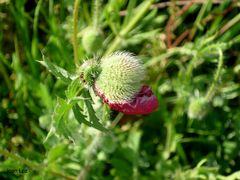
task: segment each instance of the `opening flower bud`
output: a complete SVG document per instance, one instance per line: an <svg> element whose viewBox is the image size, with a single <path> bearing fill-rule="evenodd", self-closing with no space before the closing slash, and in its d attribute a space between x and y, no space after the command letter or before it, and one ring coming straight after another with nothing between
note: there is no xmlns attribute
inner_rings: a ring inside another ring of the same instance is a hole
<svg viewBox="0 0 240 180"><path fill-rule="evenodd" d="M85 83L88 87L92 87L94 83L96 78L97 78L101 71L101 68L97 60L95 59L91 59L86 61L81 65L80 70L80 77L84 84Z"/></svg>
<svg viewBox="0 0 240 180"><path fill-rule="evenodd" d="M123 103L132 100L135 95L140 91L141 86L141 82L145 75L143 66L137 58L128 53L124 52L118 52L106 57L101 59L101 68L102 70L95 82L95 88L100 94L104 94L105 98L111 103Z"/></svg>

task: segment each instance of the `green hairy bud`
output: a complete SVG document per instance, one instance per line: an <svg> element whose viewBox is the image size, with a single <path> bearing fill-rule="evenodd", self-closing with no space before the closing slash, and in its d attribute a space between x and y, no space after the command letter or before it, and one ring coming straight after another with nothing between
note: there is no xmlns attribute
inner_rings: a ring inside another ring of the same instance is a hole
<svg viewBox="0 0 240 180"><path fill-rule="evenodd" d="M98 52L96 51L102 47L102 45L104 39L102 34L100 30L97 29L92 27L89 27L85 29L83 34L82 43L84 48L88 54L92 54L96 52Z"/></svg>
<svg viewBox="0 0 240 180"><path fill-rule="evenodd" d="M201 97L202 98L197 98L191 101L191 102L188 109L188 117L192 119L199 119L199 120L203 118L206 115L207 111L207 102L205 98Z"/></svg>
<svg viewBox="0 0 240 180"><path fill-rule="evenodd" d="M96 78L97 78L101 71L101 68L97 60L93 59L89 60L88 60L84 62L80 68L82 81L88 85L89 86L93 86L94 83Z"/></svg>
<svg viewBox="0 0 240 180"><path fill-rule="evenodd" d="M101 94L104 94L105 98L111 102L118 103L130 102L139 91L141 87L141 82L143 79L145 74L143 65L138 58L129 53L125 52L116 52L109 56L102 58L100 63L101 67L101 72L96 80L95 85L96 90Z"/></svg>

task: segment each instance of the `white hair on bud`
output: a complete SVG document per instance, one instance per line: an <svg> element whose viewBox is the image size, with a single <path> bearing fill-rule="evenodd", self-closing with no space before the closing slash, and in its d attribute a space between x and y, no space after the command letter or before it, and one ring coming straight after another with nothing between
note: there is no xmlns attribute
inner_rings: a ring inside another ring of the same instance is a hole
<svg viewBox="0 0 240 180"><path fill-rule="evenodd" d="M119 52L112 53L112 54L101 59L101 68L102 70L95 83L96 88L111 102L117 103L130 102L139 91L141 87L141 81L144 79L145 73L144 67L141 61L135 56L131 53L125 52Z"/></svg>

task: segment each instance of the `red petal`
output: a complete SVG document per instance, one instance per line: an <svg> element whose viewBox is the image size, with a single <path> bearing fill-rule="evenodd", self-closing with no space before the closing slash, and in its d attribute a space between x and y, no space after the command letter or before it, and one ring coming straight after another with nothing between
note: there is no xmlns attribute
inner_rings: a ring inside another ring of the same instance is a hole
<svg viewBox="0 0 240 180"><path fill-rule="evenodd" d="M132 102L126 103L111 103L107 100L103 94L97 94L101 97L102 97L104 102L108 104L111 108L120 112L122 112L125 114L148 114L156 110L158 106L158 101L156 97L153 93L151 89L147 86L142 86L141 90L140 91Z"/></svg>

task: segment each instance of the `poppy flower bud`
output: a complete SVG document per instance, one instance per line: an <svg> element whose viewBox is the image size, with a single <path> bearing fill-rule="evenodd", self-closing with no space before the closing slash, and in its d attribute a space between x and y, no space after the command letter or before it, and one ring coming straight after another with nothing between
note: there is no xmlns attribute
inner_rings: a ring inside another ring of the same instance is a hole
<svg viewBox="0 0 240 180"><path fill-rule="evenodd" d="M145 75L143 66L137 58L128 53L124 52L118 52L106 57L101 59L101 68L102 70L95 82L95 88L100 94L104 94L105 98L111 103L121 103L132 100L134 96L138 93L141 87L141 82Z"/></svg>
<svg viewBox="0 0 240 180"><path fill-rule="evenodd" d="M191 101L191 102L188 108L188 117L192 119L199 119L199 120L203 118L206 115L207 111L207 102L205 98L201 97L202 98L197 98Z"/></svg>
<svg viewBox="0 0 240 180"><path fill-rule="evenodd" d="M82 81L89 86L92 87L97 95L102 98L104 103L106 103L113 109L126 114L147 114L152 112L156 110L158 106L158 101L156 97L148 86L142 85L142 80L144 79L145 73L143 64L140 62L138 58L129 53L125 52L118 52L108 56L104 57L99 61L92 59L84 62L80 68L81 75L80 76Z"/></svg>
<svg viewBox="0 0 240 180"><path fill-rule="evenodd" d="M100 63L101 67L101 72L96 80L94 84L94 89L97 95L101 97L105 103L107 103L111 108L126 114L146 114L150 113L155 110L158 106L158 102L156 97L153 93L150 88L146 86L142 86L141 82L144 79L145 73L143 65L139 60L139 59L129 53L125 52L117 52L109 56L102 58Z"/></svg>
<svg viewBox="0 0 240 180"><path fill-rule="evenodd" d="M99 50L102 45L104 39L102 34L100 30L97 29L92 27L89 27L84 30L82 41L82 44L84 48L88 54L92 54L96 52L98 51L96 50Z"/></svg>

